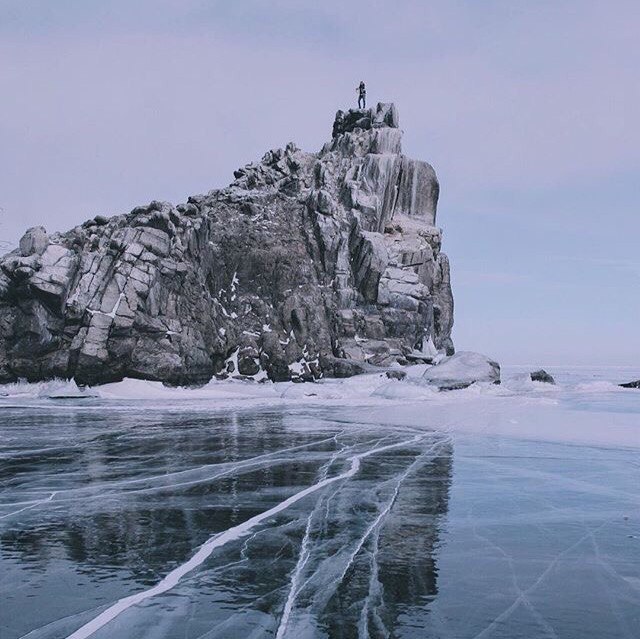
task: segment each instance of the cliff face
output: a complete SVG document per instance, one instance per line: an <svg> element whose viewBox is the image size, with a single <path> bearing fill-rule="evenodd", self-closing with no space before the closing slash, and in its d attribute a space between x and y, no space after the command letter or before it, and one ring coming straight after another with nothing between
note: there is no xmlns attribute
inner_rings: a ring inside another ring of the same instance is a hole
<svg viewBox="0 0 640 639"><path fill-rule="evenodd" d="M341 376L359 372L366 363L380 365L430 358L439 350L453 352L450 334L454 315L448 261L440 250L441 232L435 225L439 185L431 165L402 156L397 112L393 104L378 104L376 109L337 112L332 138L319 153L304 153L291 143L236 171L235 180L228 188L193 197L178 206L156 201L123 215L90 220L66 233L49 236L41 227L28 230L17 249L0 260L0 381L73 377L80 383L102 383L130 376L181 384L205 382L213 376L238 375L276 380L317 378L323 374Z"/></svg>

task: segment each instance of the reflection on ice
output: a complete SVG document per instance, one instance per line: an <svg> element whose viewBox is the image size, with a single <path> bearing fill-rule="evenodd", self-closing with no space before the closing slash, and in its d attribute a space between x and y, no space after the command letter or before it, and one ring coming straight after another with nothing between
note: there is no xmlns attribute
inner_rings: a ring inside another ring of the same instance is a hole
<svg viewBox="0 0 640 639"><path fill-rule="evenodd" d="M3 530L0 541L4 560L14 581L44 596L37 610L16 590L8 593L15 638L37 626L31 637L154 636L149 627L177 628L186 621L171 602L190 599L190 624L207 624L214 636L237 636L248 624L283 637L330 632L329 636L356 636L364 626L392 627L400 604L436 593L432 554L450 480L451 445L448 436L402 429L392 433L357 425L348 430L325 417L254 414L186 418L177 430L174 415L150 417L134 412L113 417L108 430L90 414L70 424L66 416L49 416L49 428L59 437L65 430L70 443L82 438L84 445L40 447L38 455L13 454L3 476L14 498L2 502ZM52 597L61 576L70 587L67 598ZM383 598L386 583L392 585L391 595Z"/></svg>

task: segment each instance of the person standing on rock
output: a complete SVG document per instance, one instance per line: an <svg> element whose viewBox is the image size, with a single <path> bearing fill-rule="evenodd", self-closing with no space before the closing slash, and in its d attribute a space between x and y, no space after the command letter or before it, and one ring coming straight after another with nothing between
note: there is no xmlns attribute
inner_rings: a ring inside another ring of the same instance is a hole
<svg viewBox="0 0 640 639"><path fill-rule="evenodd" d="M366 89L364 81L360 81L359 86L355 89L359 92L358 103L358 107L363 109L366 108Z"/></svg>

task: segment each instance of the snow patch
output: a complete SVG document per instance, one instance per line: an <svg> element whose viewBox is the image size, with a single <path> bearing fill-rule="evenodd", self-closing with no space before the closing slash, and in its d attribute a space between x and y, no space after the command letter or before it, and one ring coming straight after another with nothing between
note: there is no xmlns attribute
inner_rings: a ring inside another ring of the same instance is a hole
<svg viewBox="0 0 640 639"><path fill-rule="evenodd" d="M116 315L122 300L125 296L125 292L121 292L118 297L111 311L107 313L99 310L91 309L87 308L87 312L91 315L98 314L107 316L114 319Z"/></svg>

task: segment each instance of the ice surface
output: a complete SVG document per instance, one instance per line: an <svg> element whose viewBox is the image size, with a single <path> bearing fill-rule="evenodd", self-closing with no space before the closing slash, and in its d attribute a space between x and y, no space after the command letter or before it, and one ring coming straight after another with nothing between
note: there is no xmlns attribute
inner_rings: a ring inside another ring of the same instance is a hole
<svg viewBox="0 0 640 639"><path fill-rule="evenodd" d="M325 406L371 410L380 424L421 425L427 410L435 428L448 432L454 431L549 441L618 446L640 447L640 391L618 387L619 381L640 376L640 369L549 369L559 379L556 386L531 381L528 372L532 367L506 367L501 385L474 384L468 388L444 393L422 383L421 376L428 366L416 365L408 369L407 380L389 380L383 373L362 375L347 379L328 379L313 383L259 383L237 380L213 381L199 388L168 387L159 382L130 379L93 388L79 389L73 381L57 381L35 384L15 384L0 386L0 399L5 405L49 407L57 405L56 399L93 398L107 401L83 401L84 410L127 410L144 405L150 408L180 412L186 408L208 412L233 408Z"/></svg>
<svg viewBox="0 0 640 639"><path fill-rule="evenodd" d="M125 639L275 637L500 637L636 638L640 620L640 391L617 388L616 382L640 376L636 370L550 370L558 386L530 382L527 367L503 370L503 384L442 393L419 382L423 367L415 366L403 382L376 374L312 384L214 382L200 389L174 389L136 379L84 391L64 382L4 386L0 404L0 626L2 639L80 637Z"/></svg>

